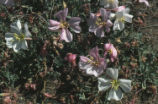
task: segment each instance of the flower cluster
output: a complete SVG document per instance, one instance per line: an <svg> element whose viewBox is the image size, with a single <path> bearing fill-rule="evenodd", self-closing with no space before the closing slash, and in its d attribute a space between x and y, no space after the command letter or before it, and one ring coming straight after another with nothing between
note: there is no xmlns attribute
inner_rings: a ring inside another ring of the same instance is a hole
<svg viewBox="0 0 158 104"><path fill-rule="evenodd" d="M115 68L108 68L108 63L113 63L117 60L118 56L117 50L114 46L114 45L110 43L105 43L103 49L99 49L98 47L95 47L90 50L88 55L84 56L80 56L79 64L78 65L80 69L82 72L87 74L88 75L92 75L98 78L98 87L99 91L105 91L108 89L110 89L108 100L114 99L115 100L121 100L123 96L123 92L129 92L131 89L131 80L123 79L118 79L118 76L119 70ZM103 38L105 35L105 33L108 33L113 30L114 31L118 30L121 31L125 28L125 22L132 23L132 20L133 16L129 14L130 9L123 6L119 6L119 1L117 0L101 0L100 4L105 8L99 8L99 12L95 13L90 13L90 17L88 22L89 26L89 32L95 33L94 34L98 37ZM81 29L80 25L81 19L80 17L75 17L67 18L68 14L68 8L63 8L65 9L61 10L54 15L58 20L58 21L50 19L49 21L49 25L48 29L51 31L55 32L59 32L60 38L60 40L64 40L66 42L71 42L73 39L72 31L76 33L80 33ZM21 49L25 49L24 50L28 49L28 45L26 40L32 40L30 31L29 31L27 23L24 24L24 28L21 27L23 27L20 20L17 20L17 21L10 25L11 29L11 32L7 32L5 35L6 44L8 48L13 48L14 51L17 52ZM68 53L65 58L65 60L72 64L74 67L77 66L76 61L77 54ZM10 6L14 5L14 0L1 0L0 3L5 5ZM44 56L47 54L46 48L48 43L47 40L42 48L41 54ZM149 7L149 3L145 0L139 0L139 2L144 2ZM26 87L30 87L36 89L35 85L28 84ZM102 50L104 54L102 56L98 51ZM100 76L104 74L106 78L100 77Z"/></svg>
<svg viewBox="0 0 158 104"><path fill-rule="evenodd" d="M104 91L110 88L111 89L109 93L108 100L114 99L115 100L121 100L123 96L123 94L122 89L125 92L129 92L131 89L131 80L123 79L118 79L118 72L119 70L115 68L107 68L108 66L108 55L111 62L115 62L113 61L117 60L117 51L115 47L110 43L108 43L104 45L104 57L100 57L99 52L99 48L97 47L93 48L89 51L89 55L85 56L80 56L79 67L81 70L82 71L88 75L95 75L93 76L98 77L98 87L99 91ZM106 78L100 77L103 74L105 74ZM106 73L103 72L106 70Z"/></svg>

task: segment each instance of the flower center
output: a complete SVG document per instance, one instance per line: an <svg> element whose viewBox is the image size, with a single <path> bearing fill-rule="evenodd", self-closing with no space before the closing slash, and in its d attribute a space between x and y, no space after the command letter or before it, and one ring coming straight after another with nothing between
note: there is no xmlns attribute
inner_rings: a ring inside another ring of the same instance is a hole
<svg viewBox="0 0 158 104"><path fill-rule="evenodd" d="M108 50L108 53L111 54L112 54L112 49Z"/></svg>
<svg viewBox="0 0 158 104"><path fill-rule="evenodd" d="M105 26L106 24L106 22L101 20L101 18L98 18L96 21L96 25L101 26Z"/></svg>
<svg viewBox="0 0 158 104"><path fill-rule="evenodd" d="M19 40L24 40L25 37L24 34L17 35L19 34L15 33L14 32L14 37L15 39L21 41Z"/></svg>
<svg viewBox="0 0 158 104"><path fill-rule="evenodd" d="M120 18L119 21L121 22L125 22L125 17L124 16Z"/></svg>
<svg viewBox="0 0 158 104"><path fill-rule="evenodd" d="M60 27L63 28L68 28L69 26L69 24L65 21L63 21L60 23Z"/></svg>
<svg viewBox="0 0 158 104"><path fill-rule="evenodd" d="M113 80L111 81L112 87L114 90L118 90L120 83L118 80Z"/></svg>
<svg viewBox="0 0 158 104"><path fill-rule="evenodd" d="M88 57L90 57L90 61L87 62L93 65L93 66L97 66L97 68L100 64L101 63L97 60L93 60L95 59L91 56Z"/></svg>
<svg viewBox="0 0 158 104"><path fill-rule="evenodd" d="M114 0L108 0L108 3L114 3Z"/></svg>

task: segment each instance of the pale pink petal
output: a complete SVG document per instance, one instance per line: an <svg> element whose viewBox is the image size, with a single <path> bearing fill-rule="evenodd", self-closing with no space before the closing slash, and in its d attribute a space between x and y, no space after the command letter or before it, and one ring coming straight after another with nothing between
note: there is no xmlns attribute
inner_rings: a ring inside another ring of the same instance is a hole
<svg viewBox="0 0 158 104"><path fill-rule="evenodd" d="M60 25L60 22L53 20L49 20L50 26L56 26Z"/></svg>
<svg viewBox="0 0 158 104"><path fill-rule="evenodd" d="M65 42L71 42L73 39L73 37L71 33L68 29L62 29L62 31L60 37L61 40L65 40Z"/></svg>
<svg viewBox="0 0 158 104"><path fill-rule="evenodd" d="M80 56L80 59L81 61L87 63L85 62L92 61L90 59L84 56Z"/></svg>

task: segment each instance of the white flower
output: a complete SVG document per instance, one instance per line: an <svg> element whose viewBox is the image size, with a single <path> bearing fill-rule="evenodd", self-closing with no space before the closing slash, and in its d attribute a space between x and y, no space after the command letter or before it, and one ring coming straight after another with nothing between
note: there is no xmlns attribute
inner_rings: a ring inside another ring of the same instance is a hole
<svg viewBox="0 0 158 104"><path fill-rule="evenodd" d="M113 99L117 101L122 99L123 97L123 92L130 92L131 90L131 80L123 79L118 79L118 69L108 68L106 69L106 73L110 79L105 79L101 77L98 78L98 87L99 91L105 91L110 88L111 88L108 96L108 100L109 100Z"/></svg>
<svg viewBox="0 0 158 104"><path fill-rule="evenodd" d="M129 9L127 8L125 9L124 9L120 11L119 10L116 14L116 19L114 23L113 30L123 30L125 26L125 21L131 23L132 23L132 21L133 15L130 15L129 13Z"/></svg>
<svg viewBox="0 0 158 104"><path fill-rule="evenodd" d="M14 52L18 52L22 47L22 49L26 49L28 48L27 41L25 40L30 39L32 38L30 38L31 34L28 29L28 26L25 22L24 27L24 31L22 31L22 28L20 20L16 21L18 22L13 22L15 23L11 24L10 28L11 26L11 32L6 33L5 36L6 44L8 48L13 48Z"/></svg>
<svg viewBox="0 0 158 104"><path fill-rule="evenodd" d="M103 5L105 9L106 8L111 8L112 9L117 8L119 3L118 0L101 0L100 5Z"/></svg>

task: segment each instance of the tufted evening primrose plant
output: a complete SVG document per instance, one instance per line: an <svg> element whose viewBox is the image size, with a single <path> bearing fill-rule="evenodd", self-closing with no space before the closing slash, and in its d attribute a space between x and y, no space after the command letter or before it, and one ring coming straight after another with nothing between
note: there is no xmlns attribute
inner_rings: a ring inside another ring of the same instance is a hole
<svg viewBox="0 0 158 104"><path fill-rule="evenodd" d="M114 61L117 57L117 51L115 47L114 48L113 44L107 43L108 44L104 44L104 47L105 51L104 56L106 57L108 53L110 56L110 58L111 62L115 62Z"/></svg>
<svg viewBox="0 0 158 104"><path fill-rule="evenodd" d="M106 30L106 32L110 32L110 27L113 25L109 18L110 16L110 12L108 11L105 10L107 9L101 8L99 12L99 15L97 15L93 13L90 14L89 28L89 32L94 32L95 35L99 37L104 37L104 30Z"/></svg>
<svg viewBox="0 0 158 104"><path fill-rule="evenodd" d="M105 7L103 8L108 8L112 9L117 8L119 3L118 0L101 0L100 5L103 5Z"/></svg>
<svg viewBox="0 0 158 104"><path fill-rule="evenodd" d="M8 48L13 48L14 52L17 52L21 49L26 49L24 50L28 49L27 41L25 40L29 40L33 39L29 37L31 37L31 34L29 30L28 31L28 26L26 22L24 25L24 31L22 30L22 26L20 20L18 20L12 24L11 24L10 28L11 26L11 32L6 33L5 36L6 44Z"/></svg>
<svg viewBox="0 0 158 104"><path fill-rule="evenodd" d="M118 69L110 68L108 68L106 69L107 79L100 77L98 79L98 87L99 91L105 91L109 89L110 87L110 91L108 96L108 100L111 100L112 99L117 101L122 99L123 97L123 92L130 92L131 90L131 80L125 79L118 79Z"/></svg>
<svg viewBox="0 0 158 104"><path fill-rule="evenodd" d="M60 22L54 20L50 20L50 25L49 30L54 31L55 31L59 30L60 32L60 38L61 40L65 40L65 42L71 42L73 40L73 36L71 32L69 30L70 27L75 33L80 33L81 31L81 29L79 25L81 20L79 17L74 17L70 18L67 22L66 19L68 12L68 8L65 8L65 9L58 12L53 16L57 17L60 21Z"/></svg>
<svg viewBox="0 0 158 104"><path fill-rule="evenodd" d="M99 50L98 47L94 47L96 48L91 49L88 56L87 57L83 56L80 56L79 67L82 71L86 72L86 74L91 75L95 75L93 76L97 77L103 73L106 67L106 63L104 58L101 58L99 54Z"/></svg>
<svg viewBox="0 0 158 104"><path fill-rule="evenodd" d="M129 8L124 8L126 7L122 8L123 7L122 5L120 10L119 8L118 11L116 13L116 19L114 23L113 30L120 30L120 31L124 29L125 25L125 21L131 23L132 23L132 21L133 15L130 15L129 12Z"/></svg>

